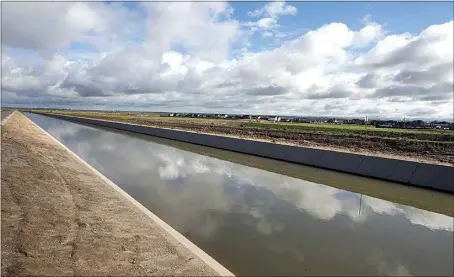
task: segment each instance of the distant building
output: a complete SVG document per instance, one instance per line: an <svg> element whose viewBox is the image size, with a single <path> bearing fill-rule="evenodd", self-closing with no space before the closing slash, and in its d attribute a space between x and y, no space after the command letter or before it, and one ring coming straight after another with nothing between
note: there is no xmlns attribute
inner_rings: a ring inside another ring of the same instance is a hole
<svg viewBox="0 0 454 277"><path fill-rule="evenodd" d="M281 118L281 120L279 121L284 122L293 122L294 120L294 118Z"/></svg>
<svg viewBox="0 0 454 277"><path fill-rule="evenodd" d="M394 128L396 127L398 123L395 121L390 120L388 121L377 121L375 122L375 126L378 128Z"/></svg>
<svg viewBox="0 0 454 277"><path fill-rule="evenodd" d="M346 121L345 123L350 124L361 125L365 123L365 121L361 119L356 119L357 118L353 119L347 120Z"/></svg>
<svg viewBox="0 0 454 277"><path fill-rule="evenodd" d="M390 123L380 123L376 125L376 127L381 128L393 128L394 126Z"/></svg>
<svg viewBox="0 0 454 277"><path fill-rule="evenodd" d="M279 117L268 117L267 121L268 119L268 121L279 122L281 121L281 118Z"/></svg>

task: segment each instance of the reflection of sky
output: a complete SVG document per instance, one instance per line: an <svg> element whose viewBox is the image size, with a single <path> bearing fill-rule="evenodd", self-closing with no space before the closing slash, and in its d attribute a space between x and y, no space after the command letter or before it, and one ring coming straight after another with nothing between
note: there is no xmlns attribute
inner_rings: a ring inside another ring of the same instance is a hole
<svg viewBox="0 0 454 277"><path fill-rule="evenodd" d="M210 253L232 270L236 269L244 274L365 274L406 275L411 274L452 273L453 218L446 216L350 192L196 154L116 133L102 131L72 123L31 115L37 123L159 216ZM424 254L432 258L421 259L414 256Z"/></svg>

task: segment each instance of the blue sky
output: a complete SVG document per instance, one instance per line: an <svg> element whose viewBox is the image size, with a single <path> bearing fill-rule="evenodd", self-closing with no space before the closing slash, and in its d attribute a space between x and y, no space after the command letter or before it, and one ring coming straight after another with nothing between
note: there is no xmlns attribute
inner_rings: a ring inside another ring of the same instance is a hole
<svg viewBox="0 0 454 277"><path fill-rule="evenodd" d="M453 19L453 2L287 2L297 8L298 12L297 16L286 16L281 18L281 24L288 28L297 28L302 27L311 29L315 29L329 22L342 22L354 28L360 27L362 18L367 15L371 15L372 19L378 22L387 24L391 30L398 33L403 32L418 32L425 28L429 25L443 23ZM265 2L229 2L234 10L235 17L242 21L250 20L246 12L262 7Z"/></svg>
<svg viewBox="0 0 454 277"><path fill-rule="evenodd" d="M361 28L363 18L370 15L370 19L386 26L388 32L393 33L400 33L409 32L413 34L417 34L430 25L435 24L440 24L453 19L453 2L355 2L287 2L298 9L297 16L281 16L279 23L284 31L289 31L303 29L311 30L316 29L325 24L335 22L342 22L354 29ZM248 12L260 8L265 2L229 2L234 10L234 17L241 21L247 21L252 19L248 16ZM262 39L260 35L255 35L252 50L259 50L268 42Z"/></svg>
<svg viewBox="0 0 454 277"><path fill-rule="evenodd" d="M158 111L178 111L242 113L263 113L368 117L452 119L453 91L453 2L96 2L9 2L2 4L2 48L3 82L2 101L11 104L32 104L61 106L136 109L152 109Z"/></svg>

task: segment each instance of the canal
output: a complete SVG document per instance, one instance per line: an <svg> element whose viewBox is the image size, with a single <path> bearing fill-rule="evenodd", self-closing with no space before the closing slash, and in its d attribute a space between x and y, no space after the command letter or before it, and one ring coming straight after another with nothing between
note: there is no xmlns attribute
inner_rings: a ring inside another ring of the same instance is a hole
<svg viewBox="0 0 454 277"><path fill-rule="evenodd" d="M452 195L412 188L401 185L296 165L288 165L289 174L298 178L230 161L235 158L218 159L212 150L196 148L194 152L186 145L159 139L80 124L28 113L28 117L169 224L230 270L237 275L266 276L301 275L453 275L453 226L452 207L436 207L441 204L452 206ZM272 171L284 163L248 156L249 164L267 164L265 168ZM407 196L416 196L422 199L413 206L402 204L411 202ZM365 194L351 185L363 184L371 193ZM390 197L376 197L388 192ZM425 204L429 205L427 209L419 209ZM386 191L378 193L380 187Z"/></svg>

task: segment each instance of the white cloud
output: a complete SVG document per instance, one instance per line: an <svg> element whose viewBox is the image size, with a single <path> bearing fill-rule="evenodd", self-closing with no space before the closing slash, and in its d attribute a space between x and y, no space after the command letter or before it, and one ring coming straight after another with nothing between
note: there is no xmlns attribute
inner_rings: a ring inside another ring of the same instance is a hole
<svg viewBox="0 0 454 277"><path fill-rule="evenodd" d="M267 30L265 29L268 29L273 28L277 23L277 21L275 19L271 18L263 18L259 20L256 23L259 28Z"/></svg>
<svg viewBox="0 0 454 277"><path fill-rule="evenodd" d="M77 4L61 2L46 3L28 2L11 2L2 4L2 44L7 46L14 47L29 48L48 55L69 45L71 41L80 39L81 32L87 31L96 26L97 19L95 15L85 3L77 3ZM81 20L83 16L85 20Z"/></svg>
<svg viewBox="0 0 454 277"><path fill-rule="evenodd" d="M78 2L9 2L2 5L2 45L8 47L28 49L36 51L46 58L50 58L57 52L63 51L74 42L91 44L96 47L101 47L103 51L110 51L123 45L127 39L134 37L140 23L138 12L126 10L118 3L113 3L108 6L102 3Z"/></svg>
<svg viewBox="0 0 454 277"><path fill-rule="evenodd" d="M284 2L270 2L266 4L261 8L253 11L248 12L248 15L253 17L264 16L277 17L283 15L296 15L297 13L297 9L295 6L288 4Z"/></svg>
<svg viewBox="0 0 454 277"><path fill-rule="evenodd" d="M273 35L273 33L271 32L264 32L261 34L265 37L272 37Z"/></svg>
<svg viewBox="0 0 454 277"><path fill-rule="evenodd" d="M252 35L256 32L260 32L264 38L271 37L275 35L282 34L282 32L279 32L279 26L278 22L280 16L287 15L296 15L297 11L296 7L295 7L284 2L269 2L262 7L256 10L248 12L248 15L254 17L262 17L256 21L244 23L250 30Z"/></svg>
<svg viewBox="0 0 454 277"><path fill-rule="evenodd" d="M160 3L154 2L147 5L149 15L148 20L148 47L155 51L160 55L169 50L175 45L180 45L187 48L188 52L200 58L218 62L227 58L230 45L237 39L237 34L239 23L234 20L221 20L223 16L229 15L231 12L226 2L178 2L170 3L164 2Z"/></svg>
<svg viewBox="0 0 454 277"><path fill-rule="evenodd" d="M89 30L94 30L104 28L104 23L98 15L90 6L80 2L78 2L71 6L68 10L66 14L66 21L68 25L73 26L77 26L78 31Z"/></svg>
<svg viewBox="0 0 454 277"><path fill-rule="evenodd" d="M236 51L237 56L232 58L232 46L244 39L245 33L228 4L220 2L206 3L140 3L134 10L118 4L87 3L5 3L2 16L3 54L2 60L3 102L24 104L31 95L40 98L32 103L87 106L109 103L125 107L146 107L157 110L183 110L225 112L283 113L340 115L356 115L370 111L382 116L452 118L453 52L453 22L429 26L419 34L402 33L394 34L369 18L363 21L363 27L354 29L341 22L329 23L288 40L278 47L267 50L248 52L254 45ZM281 39L286 37L279 30L279 16L296 14L293 6L280 2L273 2L252 13L260 17L255 22L241 23L246 27L260 31L263 37ZM75 41L86 44L88 49L69 47Z"/></svg>
<svg viewBox="0 0 454 277"><path fill-rule="evenodd" d="M353 40L353 45L360 47L369 45L371 43L375 42L380 39L383 38L384 34L384 30L383 30L382 26L374 22L369 22L358 32L354 35Z"/></svg>
<svg viewBox="0 0 454 277"><path fill-rule="evenodd" d="M243 24L243 25L247 27L249 31L248 35L251 36L258 32L259 33L265 38L268 37L272 37L273 35L278 33L279 24L278 23L277 19L269 17L265 17L253 22L247 22Z"/></svg>

